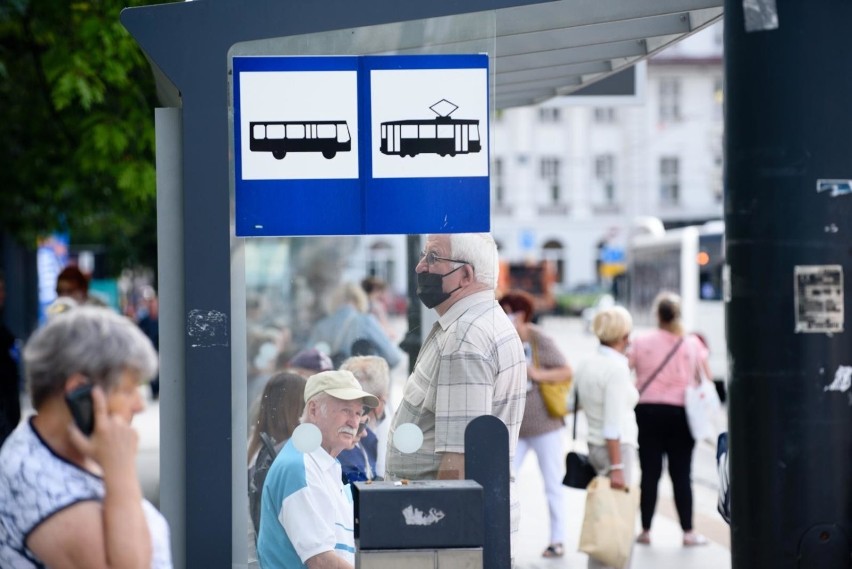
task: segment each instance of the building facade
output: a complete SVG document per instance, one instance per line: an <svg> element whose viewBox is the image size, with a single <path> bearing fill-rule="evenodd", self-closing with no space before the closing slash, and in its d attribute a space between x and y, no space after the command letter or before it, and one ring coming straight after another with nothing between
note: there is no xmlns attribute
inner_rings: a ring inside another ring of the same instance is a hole
<svg viewBox="0 0 852 569"><path fill-rule="evenodd" d="M508 109L497 114L492 129L492 230L501 247L501 257L515 261L550 259L558 264L557 278L562 288L599 281L599 261L617 263L635 218L642 216L659 217L667 227L689 225L722 217L722 144L723 112L722 25L716 23L648 60L644 90L633 100L602 105L593 101L577 101L577 97L552 100L539 106Z"/></svg>

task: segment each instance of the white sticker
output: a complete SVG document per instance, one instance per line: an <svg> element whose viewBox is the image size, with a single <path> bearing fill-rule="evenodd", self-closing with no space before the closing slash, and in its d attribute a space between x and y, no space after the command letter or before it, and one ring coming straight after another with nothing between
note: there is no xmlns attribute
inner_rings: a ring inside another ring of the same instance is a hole
<svg viewBox="0 0 852 569"><path fill-rule="evenodd" d="M412 504L402 510L406 525L418 525L423 526L432 525L442 520L445 516L444 512L435 508L430 508L429 512L425 514L422 510L415 508Z"/></svg>
<svg viewBox="0 0 852 569"><path fill-rule="evenodd" d="M796 318L795 333L831 333L842 332L844 328L844 307L843 274L842 265L820 265L818 266L796 266L794 279L795 314Z"/></svg>
<svg viewBox="0 0 852 569"><path fill-rule="evenodd" d="M725 263L722 268L722 278L723 300L726 304L727 303L731 302L731 287L730 268L729 264Z"/></svg>
<svg viewBox="0 0 852 569"><path fill-rule="evenodd" d="M835 374L833 382L824 388L824 391L833 391L844 392L849 391L850 387L852 387L852 366L839 366Z"/></svg>

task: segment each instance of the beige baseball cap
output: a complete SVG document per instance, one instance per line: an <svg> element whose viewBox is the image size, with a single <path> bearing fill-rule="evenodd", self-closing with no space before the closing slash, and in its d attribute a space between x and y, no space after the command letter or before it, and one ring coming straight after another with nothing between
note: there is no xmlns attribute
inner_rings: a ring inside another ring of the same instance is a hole
<svg viewBox="0 0 852 569"><path fill-rule="evenodd" d="M351 372L343 370L332 370L318 373L309 377L305 387L304 398L306 402L312 397L322 392L338 399L349 401L361 398L366 406L374 408L378 406L379 402L378 398L364 391L356 378Z"/></svg>

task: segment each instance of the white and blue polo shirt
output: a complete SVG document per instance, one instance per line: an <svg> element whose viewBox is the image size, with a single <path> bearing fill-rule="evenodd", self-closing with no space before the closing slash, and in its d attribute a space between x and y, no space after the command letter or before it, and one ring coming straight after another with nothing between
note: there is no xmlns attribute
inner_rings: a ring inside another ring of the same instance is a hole
<svg viewBox="0 0 852 569"><path fill-rule="evenodd" d="M284 446L271 466L263 486L261 505L261 517L257 546L258 559L263 569L282 569L305 568L307 559L324 552L331 550L354 567L355 561L354 528L354 513L350 486L342 483L340 463L322 448L306 454L296 449L291 439Z"/></svg>

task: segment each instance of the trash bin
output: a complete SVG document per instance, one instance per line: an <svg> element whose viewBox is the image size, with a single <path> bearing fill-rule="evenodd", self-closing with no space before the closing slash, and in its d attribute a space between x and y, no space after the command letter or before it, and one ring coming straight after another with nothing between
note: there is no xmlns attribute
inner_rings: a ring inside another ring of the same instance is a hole
<svg viewBox="0 0 852 569"><path fill-rule="evenodd" d="M355 482L353 491L355 518L356 567L364 569L421 569L479 569L483 568L484 522L484 492L481 485L471 480L446 480L448 481Z"/></svg>

